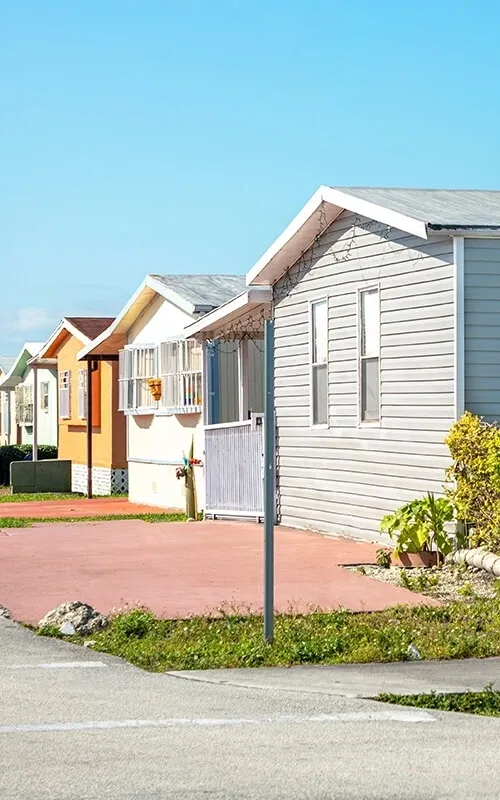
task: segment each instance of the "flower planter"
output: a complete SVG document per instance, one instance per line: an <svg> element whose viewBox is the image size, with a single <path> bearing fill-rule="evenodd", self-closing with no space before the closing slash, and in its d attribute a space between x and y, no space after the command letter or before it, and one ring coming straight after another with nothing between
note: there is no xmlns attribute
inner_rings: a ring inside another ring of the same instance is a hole
<svg viewBox="0 0 500 800"><path fill-rule="evenodd" d="M161 398L162 390L162 383L160 379L148 379L148 385L154 400L157 401Z"/></svg>
<svg viewBox="0 0 500 800"><path fill-rule="evenodd" d="M435 551L422 551L414 553L403 552L396 556L392 553L392 564L395 566L410 568L428 568L436 566L438 563L438 553Z"/></svg>

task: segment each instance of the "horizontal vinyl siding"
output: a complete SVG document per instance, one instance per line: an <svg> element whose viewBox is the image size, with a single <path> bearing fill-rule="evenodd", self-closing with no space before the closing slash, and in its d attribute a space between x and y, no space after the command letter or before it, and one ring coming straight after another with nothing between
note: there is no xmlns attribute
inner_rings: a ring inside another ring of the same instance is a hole
<svg viewBox="0 0 500 800"><path fill-rule="evenodd" d="M492 239L466 239L464 250L465 346L465 408L483 417L491 422L500 420L500 240Z"/></svg>
<svg viewBox="0 0 500 800"><path fill-rule="evenodd" d="M443 439L453 419L454 397L454 337L452 245L449 237L433 238L427 242L344 213L323 235L316 257L305 256L311 268L294 268L275 288L275 389L278 432L278 488L280 517L284 524L374 538L382 516L405 501L428 491L441 492L448 455ZM381 426L358 426L357 289L379 283L381 318L380 365L381 389ZM329 337L328 359L329 429L310 428L309 325L309 301L328 297Z"/></svg>

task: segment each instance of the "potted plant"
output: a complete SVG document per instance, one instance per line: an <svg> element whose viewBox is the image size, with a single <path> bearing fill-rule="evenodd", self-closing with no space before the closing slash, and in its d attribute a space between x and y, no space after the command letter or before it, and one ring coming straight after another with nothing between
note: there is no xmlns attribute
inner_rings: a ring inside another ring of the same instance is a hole
<svg viewBox="0 0 500 800"><path fill-rule="evenodd" d="M393 562L399 566L412 567L428 567L438 565L441 558L453 551L454 547L452 536L446 531L446 525L454 519L454 507L450 500L444 497L437 498L430 491L425 497L413 500L399 508L394 513L384 516L380 524L380 530L389 534L396 542L393 552Z"/></svg>
<svg viewBox="0 0 500 800"><path fill-rule="evenodd" d="M162 390L162 383L161 379L157 378L150 378L148 381L148 385L150 389L153 398L156 402L161 398Z"/></svg>

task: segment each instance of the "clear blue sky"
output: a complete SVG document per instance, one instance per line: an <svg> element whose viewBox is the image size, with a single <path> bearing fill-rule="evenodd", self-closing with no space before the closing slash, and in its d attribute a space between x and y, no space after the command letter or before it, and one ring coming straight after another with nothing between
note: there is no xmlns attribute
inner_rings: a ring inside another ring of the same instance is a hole
<svg viewBox="0 0 500 800"><path fill-rule="evenodd" d="M0 7L0 278L0 353L14 354L24 340L44 340L63 315L116 314L147 272L246 272L320 184L500 188L499 33L500 13L497 3L418 2L334 2L328 0L91 0L2 0Z"/></svg>

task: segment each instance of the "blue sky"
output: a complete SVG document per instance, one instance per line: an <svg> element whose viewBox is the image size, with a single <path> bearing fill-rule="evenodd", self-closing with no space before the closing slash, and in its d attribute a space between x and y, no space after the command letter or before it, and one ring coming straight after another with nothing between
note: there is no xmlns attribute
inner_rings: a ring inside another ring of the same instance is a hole
<svg viewBox="0 0 500 800"><path fill-rule="evenodd" d="M439 0L408 4L392 1L345 3L319 0L94 0L4 0L0 5L0 178L0 272L1 276L0 353L15 354L24 340L44 340L63 315L116 314L148 272L246 272L320 184L500 188L498 80L500 76L499 9L494 2L461 5Z"/></svg>

